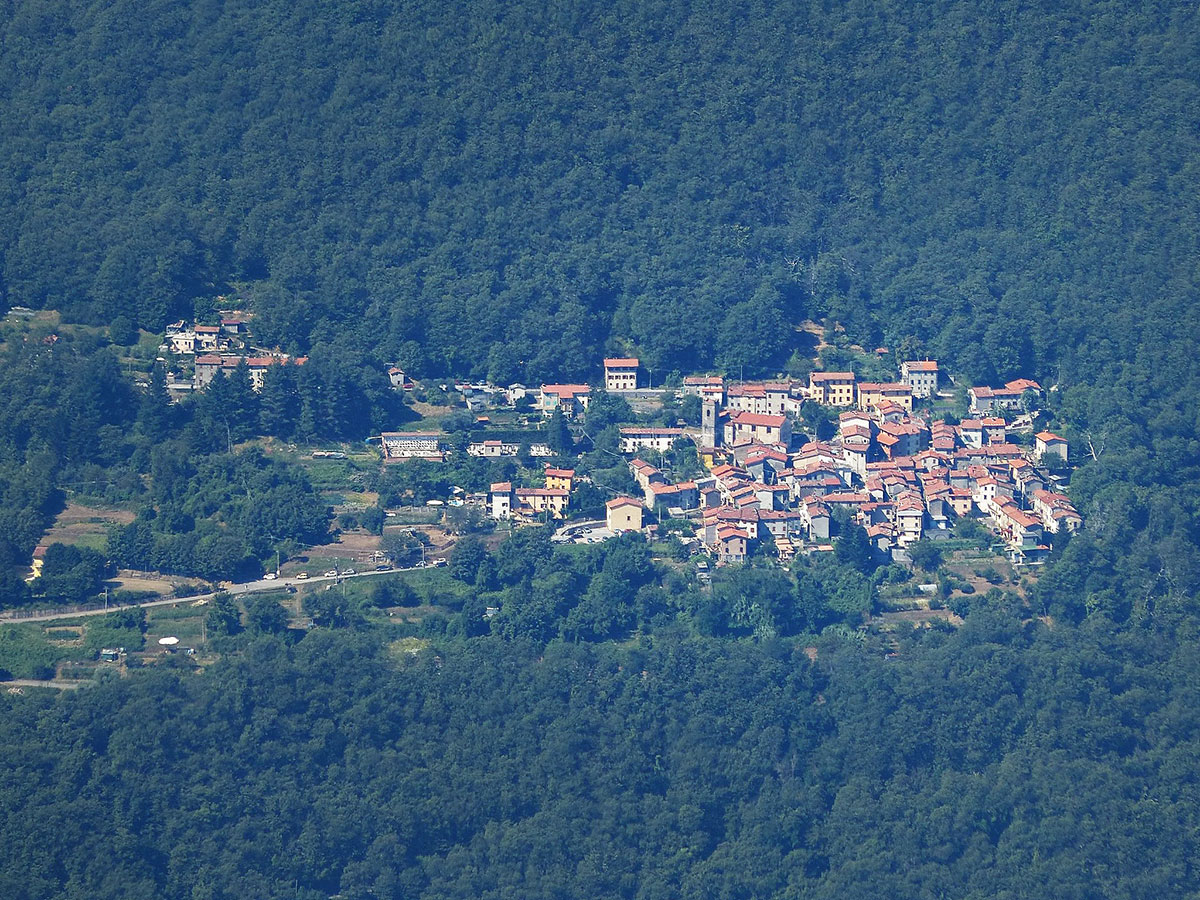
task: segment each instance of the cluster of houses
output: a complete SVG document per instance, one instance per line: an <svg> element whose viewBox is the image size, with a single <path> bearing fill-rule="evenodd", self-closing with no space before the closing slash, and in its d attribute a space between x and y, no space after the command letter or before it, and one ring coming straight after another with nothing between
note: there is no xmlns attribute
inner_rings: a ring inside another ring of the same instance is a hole
<svg viewBox="0 0 1200 900"><path fill-rule="evenodd" d="M245 320L230 317L221 319L219 325L209 325L193 324L182 321L167 325L166 332L165 349L176 355L187 355L224 352L242 346L242 339L249 333Z"/></svg>
<svg viewBox="0 0 1200 900"><path fill-rule="evenodd" d="M274 354L251 356L206 354L195 357L193 380L193 389L202 390L208 386L217 375L228 375L244 364L247 368L253 390L261 391L264 385L267 371L274 365L303 365L308 361L307 357L291 357L285 354Z"/></svg>
<svg viewBox="0 0 1200 900"><path fill-rule="evenodd" d="M191 324L181 321L168 326L166 330L165 342L159 350L181 356L194 356L193 371L191 379L181 378L173 374L168 379L168 388L173 396L205 389L219 375L228 375L242 365L247 367L252 387L256 391L262 391L268 369L276 365L304 365L308 357L291 357L286 354L260 351L255 355L246 355L245 351L249 342L249 330L245 321L239 318L228 317L220 319L220 325Z"/></svg>
<svg viewBox="0 0 1200 900"><path fill-rule="evenodd" d="M699 433L676 427L628 426L620 429L621 452L634 457L628 464L642 497L622 497L609 503L609 512L631 517L635 505L661 517L693 518L704 543L721 562L740 562L757 542L768 540L779 557L829 549L831 517L836 509L863 526L880 556L904 559L906 548L923 538L947 537L956 518L973 514L985 517L1003 540L1013 563L1037 564L1049 551L1048 534L1077 529L1083 520L1042 464L1052 456L1067 460L1067 440L1048 431L1036 434L1032 450L1011 443L1006 415L1025 409L1042 395L1040 384L1024 378L999 387L972 387L969 392L973 417L954 425L914 413L914 402L937 395L939 368L934 359L903 362L895 382L860 382L852 372L813 372L807 383L781 382L729 385L720 376L694 376L684 379L683 392L700 397L702 413ZM694 441L709 473L704 477L675 483L638 454L669 451L678 441ZM840 409L837 434L826 443L794 438L792 424L805 400ZM570 417L585 412L591 394L588 385L544 384L537 405L548 415L560 408ZM605 360L605 383L610 390L635 390L637 360Z"/></svg>
<svg viewBox="0 0 1200 900"><path fill-rule="evenodd" d="M900 382L889 383L858 382L853 373L813 372L806 386L789 382L727 386L716 376L685 378L684 390L703 401L698 453L710 469L709 477L672 486L654 466L636 458L629 465L645 495L645 507L676 516L698 509L705 543L721 561L736 561L768 532L779 556L827 547L831 511L839 508L864 527L878 553L904 559L904 549L924 537L945 537L956 518L974 513L989 518L1015 563L1036 564L1049 552L1046 534L1077 530L1082 520L1067 497L1053 488L1053 479L1040 464L1050 456L1067 459L1067 441L1049 431L1036 435L1031 452L1010 442L1007 419L993 414L952 425L913 413L913 399L930 397L937 391L937 362L924 360L903 363ZM838 432L830 442L792 441L790 421L805 400L845 408L839 415ZM1024 378L999 388L971 388L973 409L993 413L1023 409L1028 394L1041 395L1038 383ZM627 454L646 448L662 450L683 436L678 429L622 428L622 448Z"/></svg>
<svg viewBox="0 0 1200 900"><path fill-rule="evenodd" d="M780 445L769 446L751 441L732 447L727 461L714 466L702 477L673 484L662 471L639 457L629 461L630 472L643 494L638 503L661 518L689 518L695 521L699 538L721 562L742 562L755 542L769 538L780 558L786 561L807 544L825 545L829 540L831 519L829 508L815 495L800 495L780 474L790 470L790 453Z"/></svg>
<svg viewBox="0 0 1200 900"><path fill-rule="evenodd" d="M545 485L541 487L516 487L512 482L500 482L491 484L487 498L489 515L496 520L512 520L519 524L539 521L546 517L560 519L564 517L575 481L575 472L571 469L547 467L544 471Z"/></svg>
<svg viewBox="0 0 1200 900"><path fill-rule="evenodd" d="M852 372L813 372L807 380L728 384L719 376L685 377L682 391L701 399L700 428L631 425L620 428L620 450L625 455L639 495L617 497L606 504L606 526L611 533L642 529L644 515L691 520L701 541L720 562L737 563L761 543L785 561L797 553L828 551L833 517L843 515L863 527L880 558L906 559L906 549L923 538L947 538L956 519L973 514L987 518L1015 564L1037 564L1049 552L1049 534L1077 529L1083 520L1043 464L1051 457L1067 460L1067 440L1048 431L1035 435L1032 448L1011 442L1008 416L1030 408L1043 393L1039 383L1025 378L997 387L972 387L969 391L971 418L952 424L914 411L914 402L938 395L939 368L935 360L910 360L903 363L894 382L860 382ZM571 469L546 469L545 487L521 487L508 482L493 484L485 502L492 518L519 522L565 518L575 475ZM535 406L547 417L559 410L569 419L585 413L593 390L588 384L544 384L535 394ZM434 433L383 434L385 459L444 458L446 449ZM707 474L677 482L643 457L669 453L680 442L694 442ZM821 442L792 431L806 401L839 409L836 435ZM607 391L626 393L640 390L638 359L612 358L604 360L604 383ZM516 456L520 446L509 439L472 443L466 452L479 457ZM550 455L549 447L535 444L530 455Z"/></svg>
<svg viewBox="0 0 1200 900"><path fill-rule="evenodd" d="M591 386L586 384L543 384L535 402L535 407L548 417L559 411L568 419L577 418L586 411L591 397ZM605 358L604 363L604 389L610 393L629 394L640 390L640 361L636 358ZM510 391L523 385L510 386Z"/></svg>

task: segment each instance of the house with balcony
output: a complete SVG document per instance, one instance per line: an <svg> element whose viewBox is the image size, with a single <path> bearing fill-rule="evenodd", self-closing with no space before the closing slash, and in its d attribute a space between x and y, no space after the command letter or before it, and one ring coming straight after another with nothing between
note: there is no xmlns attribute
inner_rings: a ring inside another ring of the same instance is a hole
<svg viewBox="0 0 1200 900"><path fill-rule="evenodd" d="M603 362L605 374L605 386L607 392L614 393L637 391L638 381L639 359L635 358L606 358Z"/></svg>

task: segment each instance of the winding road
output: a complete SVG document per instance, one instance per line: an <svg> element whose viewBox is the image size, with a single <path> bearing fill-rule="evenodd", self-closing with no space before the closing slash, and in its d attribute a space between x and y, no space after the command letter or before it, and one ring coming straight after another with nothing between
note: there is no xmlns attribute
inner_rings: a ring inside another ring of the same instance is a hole
<svg viewBox="0 0 1200 900"><path fill-rule="evenodd" d="M32 611L28 614L22 615L20 610L10 610L0 614L0 625L34 622L43 622L89 616L103 615L120 609L143 608L191 604L212 599L218 591L190 596L148 601L128 605L72 611L59 610L46 612ZM335 576L311 576L307 578L283 577L272 580L262 579L251 582L223 585L219 591L236 596L282 590L290 586L309 585L319 583L382 576L419 570L421 566L405 568L393 568L381 571L375 570Z"/></svg>

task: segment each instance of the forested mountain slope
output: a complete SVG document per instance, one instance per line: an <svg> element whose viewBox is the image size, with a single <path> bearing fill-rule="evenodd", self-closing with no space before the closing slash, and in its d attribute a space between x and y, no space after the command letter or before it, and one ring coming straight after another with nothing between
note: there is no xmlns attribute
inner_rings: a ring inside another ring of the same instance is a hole
<svg viewBox="0 0 1200 900"><path fill-rule="evenodd" d="M1124 617L1165 597L1192 597L1200 584L1200 433L1198 197L1200 15L1192 4L765 3L605 2L550 9L537 3L103 2L8 2L2 15L0 245L8 303L54 306L79 319L102 322L121 311L154 329L235 280L252 292L260 338L302 351L315 341L398 361L415 373L488 375L496 380L592 377L605 345L638 352L661 373L709 367L775 372L789 354L792 322L829 315L860 341L933 354L977 383L1027 374L1055 386L1058 412L1099 456L1071 485L1090 532L1051 593L1057 604Z"/></svg>
<svg viewBox="0 0 1200 900"><path fill-rule="evenodd" d="M59 897L348 898L845 898L1189 897L1195 881L1197 835L1195 643L1026 628L1007 611L982 611L950 638L936 633L909 643L892 663L826 642L816 665L784 647L669 640L627 652L609 646L540 648L486 638L396 667L366 638L315 631L290 650L275 638L258 638L236 659L201 677L159 670L51 700L3 698L6 727L0 734L0 833L5 847L0 892L15 900Z"/></svg>
<svg viewBox="0 0 1200 900"><path fill-rule="evenodd" d="M512 599L492 636L475 636L490 598L479 592L412 657L348 621L303 633L220 637L223 659L197 675L184 658L57 697L3 694L0 708L0 896L17 898L466 897L1173 897L1195 892L1198 597L1200 589L1200 303L1199 13L1192 4L901 2L333 2L0 0L0 285L5 303L55 308L75 322L106 323L120 313L153 330L228 291L250 298L256 339L312 355L304 416L297 384L281 408L297 436L360 437L397 414L380 366L396 360L417 376L476 375L503 381L594 377L603 351L636 352L659 371L780 371L802 319L841 323L862 344L938 356L947 371L981 383L1027 374L1045 382L1053 414L1090 453L1069 486L1086 524L1029 587L1027 606L997 592L963 605L965 625L858 644L851 628L797 639L814 617L759 641L670 619L618 645L599 629L529 629L556 599L611 613L610 595L529 565L507 546L497 578ZM161 370L139 396L102 336L64 331L12 340L0 353L0 570L5 606L27 591L18 576L70 483L106 484L152 504L115 546L155 565L219 543L231 570L289 523L297 540L324 526L313 485L258 454L220 455L255 431L251 394L210 390L184 406L169 405ZM165 515L198 517L196 536L166 541ZM254 504L231 502L224 481L254 486ZM732 609L745 598L717 581L715 599ZM810 614L826 585L805 582Z"/></svg>
<svg viewBox="0 0 1200 900"><path fill-rule="evenodd" d="M1025 374L1079 379L1112 356L1128 360L1145 332L1169 323L1197 288L1197 12L1191 4L874 4L603 2L549 10L539 3L100 2L8 2L0 74L6 164L0 182L0 245L10 303L59 306L92 320L132 311L151 329L230 279L257 280L262 335L300 346L340 328L384 338L387 350L419 371L488 374L499 379L590 375L607 337L629 339L662 371L713 365L777 366L787 347L786 323L830 313L865 341L908 338L980 379Z"/></svg>

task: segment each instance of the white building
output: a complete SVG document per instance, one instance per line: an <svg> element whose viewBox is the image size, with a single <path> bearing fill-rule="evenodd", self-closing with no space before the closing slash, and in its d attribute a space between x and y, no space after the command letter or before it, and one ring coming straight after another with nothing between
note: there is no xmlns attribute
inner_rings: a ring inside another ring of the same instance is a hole
<svg viewBox="0 0 1200 900"><path fill-rule="evenodd" d="M666 452L670 450L674 442L684 436L684 430L680 428L623 426L620 429L620 444L622 453L633 453L644 448L654 449L659 452Z"/></svg>
<svg viewBox="0 0 1200 900"><path fill-rule="evenodd" d="M640 361L636 358L606 358L604 362L606 391L613 392L633 391L637 389L637 375Z"/></svg>
<svg viewBox="0 0 1200 900"><path fill-rule="evenodd" d="M938 382L938 364L935 360L902 361L901 368L902 381L912 387L912 394L914 398L921 399L929 398L936 393Z"/></svg>
<svg viewBox="0 0 1200 900"><path fill-rule="evenodd" d="M491 517L498 520L506 520L512 517L514 494L512 482L491 483L488 499L488 506Z"/></svg>
<svg viewBox="0 0 1200 900"><path fill-rule="evenodd" d="M381 435L384 458L387 461L421 458L440 461L445 458L439 434L434 432L386 432Z"/></svg>

